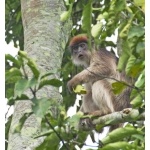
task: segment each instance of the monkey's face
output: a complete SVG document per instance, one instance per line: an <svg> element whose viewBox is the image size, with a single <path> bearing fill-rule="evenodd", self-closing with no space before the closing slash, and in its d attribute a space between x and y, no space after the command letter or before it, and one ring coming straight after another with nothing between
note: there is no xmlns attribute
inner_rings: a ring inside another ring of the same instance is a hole
<svg viewBox="0 0 150 150"><path fill-rule="evenodd" d="M83 42L76 44L71 47L72 57L73 62L75 65L79 65L87 67L89 65L90 57L90 52L88 50L88 44L84 42Z"/></svg>

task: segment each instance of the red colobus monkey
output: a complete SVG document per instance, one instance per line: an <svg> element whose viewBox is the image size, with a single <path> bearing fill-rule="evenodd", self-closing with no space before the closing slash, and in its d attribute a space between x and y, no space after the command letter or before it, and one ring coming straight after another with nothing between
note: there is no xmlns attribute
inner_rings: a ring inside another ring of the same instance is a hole
<svg viewBox="0 0 150 150"><path fill-rule="evenodd" d="M130 107L130 90L132 90L128 87L122 91L119 95L115 95L112 90L112 83L115 82L112 78L128 83L130 82L130 79L126 76L124 72L120 73L117 69L117 65L118 59L114 54L110 52L105 49L93 50L90 51L88 47L88 40L87 36L83 35L79 35L72 38L69 45L71 50L72 60L75 65L80 65L84 67L84 70L79 73L72 78L67 84L68 88L71 92L73 88L74 88L79 84L84 84L86 89L87 93L83 96L82 103L80 110L81 111L88 114L102 116L116 111L120 111L126 108ZM117 127L113 126L112 125L112 130Z"/></svg>

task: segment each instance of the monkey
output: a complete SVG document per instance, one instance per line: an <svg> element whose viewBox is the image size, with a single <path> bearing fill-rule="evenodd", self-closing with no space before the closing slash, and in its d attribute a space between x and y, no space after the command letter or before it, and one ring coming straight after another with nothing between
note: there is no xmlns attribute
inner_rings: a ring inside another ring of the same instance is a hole
<svg viewBox="0 0 150 150"><path fill-rule="evenodd" d="M94 116L101 116L109 114L113 112L120 111L126 108L132 107L130 105L130 95L131 89L130 87L126 87L119 95L115 95L112 90L112 83L117 81L113 80L114 79L127 83L130 83L130 79L125 73L125 72L126 71L122 72L117 71L118 57L116 57L113 53L108 51L104 48L100 48L99 50L94 50L96 49L89 50L88 41L88 37L85 35L81 34L73 37L70 42L69 45L71 52L71 58L73 63L78 66L81 66L85 69L79 73L72 78L67 84L69 91L72 91L76 86L80 84L84 84L86 90L86 94L83 95L82 100L82 104L79 111L80 111L86 114L90 114ZM118 127L118 125L112 125L110 131L111 131ZM90 127L91 126L89 122L87 121ZM83 126L85 123L82 122Z"/></svg>

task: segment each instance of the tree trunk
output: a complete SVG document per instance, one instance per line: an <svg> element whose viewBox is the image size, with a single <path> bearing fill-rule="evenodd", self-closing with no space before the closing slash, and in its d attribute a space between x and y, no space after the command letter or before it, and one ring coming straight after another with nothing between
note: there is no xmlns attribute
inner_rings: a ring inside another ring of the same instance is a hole
<svg viewBox="0 0 150 150"><path fill-rule="evenodd" d="M21 0L21 4L22 18L24 30L24 49L28 54L35 61L42 72L51 71L49 70L57 69L61 68L62 56L63 56L64 48L61 47L65 44L68 38L67 36L68 28L69 23L63 24L60 21L60 15L64 9L63 1L49 0ZM31 115L26 121L21 131L21 134L13 132L23 114L31 111L31 101L19 101L15 105L14 113L10 131L9 136L8 150L32 150L43 141L43 138L35 139L32 138L33 135L38 133L40 129L40 123L39 119L34 116L36 115ZM60 94L58 88L50 87L50 86L37 92L37 98L43 97L47 97L52 98L60 103L61 99ZM55 78L59 78L59 74L55 74ZM31 97L31 92L27 94Z"/></svg>

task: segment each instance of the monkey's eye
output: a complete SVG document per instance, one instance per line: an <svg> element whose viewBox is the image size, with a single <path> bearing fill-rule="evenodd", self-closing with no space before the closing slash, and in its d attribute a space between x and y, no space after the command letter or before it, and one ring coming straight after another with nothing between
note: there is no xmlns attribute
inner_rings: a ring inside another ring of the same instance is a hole
<svg viewBox="0 0 150 150"><path fill-rule="evenodd" d="M74 46L72 48L72 53L74 53L74 54L78 52L78 45Z"/></svg>
<svg viewBox="0 0 150 150"><path fill-rule="evenodd" d="M86 46L86 44L85 43L81 43L78 45L82 48L85 48Z"/></svg>

